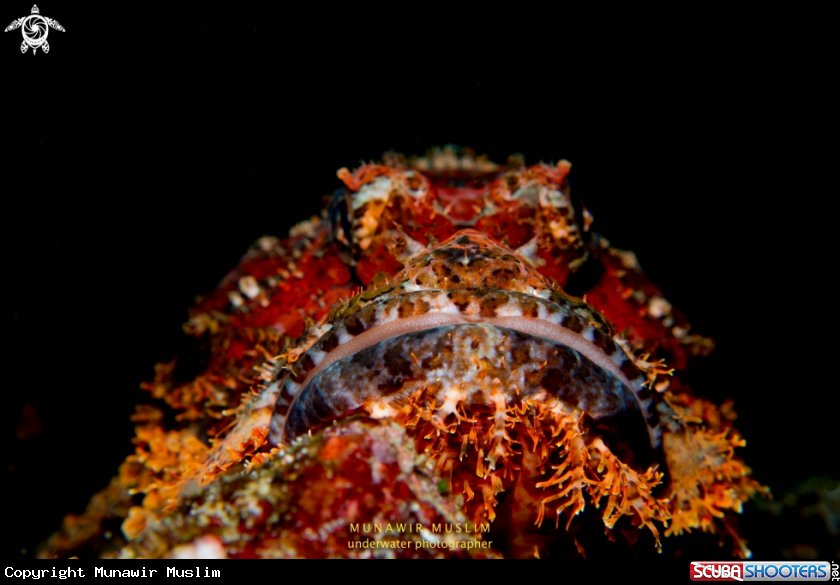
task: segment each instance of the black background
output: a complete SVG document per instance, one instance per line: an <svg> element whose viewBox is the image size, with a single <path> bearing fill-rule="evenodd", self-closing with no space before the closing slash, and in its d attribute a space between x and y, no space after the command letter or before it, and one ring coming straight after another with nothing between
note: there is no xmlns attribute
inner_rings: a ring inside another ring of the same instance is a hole
<svg viewBox="0 0 840 585"><path fill-rule="evenodd" d="M289 226L319 211L322 196L337 188L336 169L377 158L388 148L415 155L444 142L470 146L502 163L510 153L523 153L528 163L571 159L573 185L596 217L595 227L619 247L634 250L649 276L700 333L717 339L718 351L691 370L695 392L717 402L733 396L747 446L741 454L777 496L811 475L837 474L837 389L834 352L833 217L828 208L837 188L830 178L837 143L823 59L827 43L818 14L716 12L706 8L595 10L477 5L461 9L416 5L387 9L241 4L220 9L182 3L137 8L111 3L102 12L78 3L39 4L42 14L58 20L68 32L50 31L50 54L19 54L20 31L0 34L2 81L2 332L2 477L0 500L5 556L27 555L71 513L79 513L131 450L133 405L148 401L137 385L152 378L154 362L171 359L182 346L181 325L194 296L211 290L252 242L264 234L286 236ZM756 557L779 560L787 526L747 511L744 524ZM15 436L26 403L35 406L44 430L22 441ZM28 15L31 5L4 3L2 21Z"/></svg>

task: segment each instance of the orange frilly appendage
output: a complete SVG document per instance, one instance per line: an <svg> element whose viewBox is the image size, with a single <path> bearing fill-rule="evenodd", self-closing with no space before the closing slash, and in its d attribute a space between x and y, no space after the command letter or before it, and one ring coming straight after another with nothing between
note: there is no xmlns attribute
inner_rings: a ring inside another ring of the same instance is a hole
<svg viewBox="0 0 840 585"><path fill-rule="evenodd" d="M743 447L747 444L730 425L735 416L730 402L725 402L719 409L708 401L687 395L672 395L666 392L666 401L672 412L673 420L681 424L681 430L664 434L664 449L671 477L671 498L672 522L665 535L679 535L698 527L705 532L726 534L732 537L736 546L734 553L742 558L750 558L751 552L732 524L732 518L727 512L742 513L743 503L759 495L770 497L770 490L750 477L751 469L733 454L736 447Z"/></svg>
<svg viewBox="0 0 840 585"><path fill-rule="evenodd" d="M208 448L188 429L165 431L161 425L162 411L153 407L138 407L131 420L139 423L133 441L136 445L135 454L127 458L127 464L137 464L142 471L135 478L128 490L129 495L140 493L144 494L142 505L132 507L122 525L122 533L130 540L140 534L153 519L159 519L165 513L173 510L177 507L180 495L184 488L184 478L194 477L209 454Z"/></svg>
<svg viewBox="0 0 840 585"><path fill-rule="evenodd" d="M497 494L512 489L513 497L521 499L512 522L540 526L550 514L555 515L558 526L562 514L568 509L567 530L576 515L583 511L587 502L603 508L602 519L608 530L624 515L631 516L633 524L647 527L652 533L660 551L659 531L653 522L666 523L671 516L667 500L653 496L652 489L661 482L662 474L652 467L643 472L634 471L615 456L601 438L583 429L583 413L571 409L557 399L525 400L506 407L502 401L481 408L471 405L471 419L456 410L450 417L440 417L443 407L435 404L418 391L396 417L416 439L418 449L427 452L437 463L437 468L453 488L462 486L467 500L465 509L476 525L496 519Z"/></svg>
<svg viewBox="0 0 840 585"><path fill-rule="evenodd" d="M417 391L396 418L415 439L418 451L424 451L435 460L440 475L449 478L450 488L464 494L466 514L477 524L495 521L500 492L510 491L513 497L525 500L518 506L520 523L528 522L539 526L552 514L559 528L561 515L566 514L565 529L569 529L575 517L589 504L602 509L601 518L607 530L612 530L620 518L628 515L632 524L649 529L661 553L659 522L665 528L664 536L680 535L695 528L732 537L736 555L746 559L751 554L733 526L733 513L741 513L743 503L758 495L768 495L770 491L748 476L752 471L734 454L734 448L746 445L727 421L735 416L728 402L719 409L707 401L686 395L664 394L671 430L664 434L663 443L670 482L666 489L658 488L665 475L654 466L642 471L631 468L612 452L602 438L584 427L584 415L556 401L542 397L540 401L525 400L505 407L502 401L479 408L472 404L469 418L462 408L445 408Z"/></svg>

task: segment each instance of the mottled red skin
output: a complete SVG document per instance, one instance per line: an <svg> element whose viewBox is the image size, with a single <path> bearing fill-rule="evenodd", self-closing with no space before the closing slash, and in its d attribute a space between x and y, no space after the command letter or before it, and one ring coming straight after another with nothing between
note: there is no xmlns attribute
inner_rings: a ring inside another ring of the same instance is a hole
<svg viewBox="0 0 840 585"><path fill-rule="evenodd" d="M177 553L177 546L190 543L198 535L224 540L233 530L240 537L227 545L226 556L232 558L364 558L389 556L393 558L488 558L496 555L488 543L476 549L444 549L417 547L422 538L418 532L390 533L386 530L350 531L350 525L378 525L386 529L389 523L420 524L431 529L434 525L468 526L467 520L453 503L440 493L437 479L417 464L423 461L412 454L412 445L395 423L369 420L351 420L340 427L329 428L314 441L293 451L294 461L287 463L275 459L256 471L256 479L244 476L226 478L214 486L214 491L186 498L194 512L179 517L177 522L152 526L135 539L123 554L127 556L167 556ZM208 503L221 498L230 503L228 516L238 517L239 525L231 526L203 513ZM406 548L384 549L354 548L347 543L393 539L407 543ZM246 492L248 482L261 482L264 500L252 503ZM460 541L482 544L475 534L459 534Z"/></svg>
<svg viewBox="0 0 840 585"><path fill-rule="evenodd" d="M230 311L229 292L238 291L237 282L242 275L249 275L259 280L280 274L286 268L289 256L272 256L265 254L245 256L238 267L226 276L218 288L199 299L191 313L196 314L218 312L231 314L231 326L243 328L273 327L292 337L299 337L304 331L304 315L317 319L324 315L340 299L351 295L355 285L350 283L351 273L347 266L335 255L327 255L317 259L310 253L295 261L297 268L305 275L305 282L293 276L282 281L272 295L268 307L254 305L249 312ZM328 291L318 301L311 298L316 290ZM294 245L299 237L288 242Z"/></svg>
<svg viewBox="0 0 840 585"><path fill-rule="evenodd" d="M593 288L585 292L585 300L609 319L619 331L630 330L631 337L644 342L646 351L653 353L660 348L666 349L673 354L671 366L681 371L687 363L686 350L673 335L670 328L650 316L629 294L640 290L648 297L663 297L662 291L652 284L641 271L631 271L624 268L617 257L600 249L591 254L605 268L602 277ZM477 216L475 206L482 207L487 200L500 209L497 213L477 220L475 229L512 248L523 245L535 236L534 209L505 201L501 194L512 190L502 172L476 177L466 188L458 189L443 186L459 173L447 172L428 179L431 200L437 199L441 207L452 206L448 220L467 221ZM391 240L392 222L399 223L407 235L425 245L431 245L430 235L436 241L444 241L463 227L441 218L429 202L412 202L380 221L380 231L384 235L361 255L355 269L364 286L372 286L377 274L394 275L403 267L386 248ZM546 263L536 269L563 288L571 272L565 251L557 244L540 247L538 254ZM513 172L518 182L526 177L564 192L568 190L564 174L543 164ZM392 169L385 170L377 165L368 165L355 173L361 180L345 182L352 189L357 190L376 177L393 173ZM675 310L675 325L686 327L685 318Z"/></svg>
<svg viewBox="0 0 840 585"><path fill-rule="evenodd" d="M643 291L646 297L664 297L662 291L650 282L643 273L628 271L621 266L616 257L606 254L601 254L597 257L605 270L598 282L586 293L586 300L606 316L615 326L618 331L627 331L631 340L636 337L644 343L644 351L654 354L661 349L669 351L668 365L678 371L683 371L689 362L689 350L672 334L672 327L665 327L660 320L651 318L645 309L626 293L634 291ZM677 310L673 310L675 325L687 327L685 317Z"/></svg>
<svg viewBox="0 0 840 585"><path fill-rule="evenodd" d="M395 461L383 462L377 461L378 438L365 432L365 426L375 427L378 423L366 422L361 424L355 433L334 434L325 441L316 459L304 467L301 473L290 486L289 500L296 503L290 518L283 523L289 527L309 527L315 531L337 518L342 518L351 523L370 523L374 517L386 522L417 523L427 526L453 521L453 516L447 517L429 503L418 500L418 483L428 490L437 490L435 481L427 477L416 477L419 481L412 486ZM253 530L263 535L250 547L254 556L259 558L261 550L275 548L278 542L295 551L294 556L305 558L321 558L330 556L357 557L364 550L348 550L345 530L322 540L312 540L293 530L280 531L275 538L266 533L264 525ZM438 556L441 551L411 548L394 550L396 558L427 558ZM447 557L489 556L485 549L482 554L469 554L465 551L445 552ZM367 540L371 535L358 534L351 537L356 541ZM371 473L376 465L377 482ZM407 535L399 535L400 539L405 540ZM455 509L448 510L454 517Z"/></svg>

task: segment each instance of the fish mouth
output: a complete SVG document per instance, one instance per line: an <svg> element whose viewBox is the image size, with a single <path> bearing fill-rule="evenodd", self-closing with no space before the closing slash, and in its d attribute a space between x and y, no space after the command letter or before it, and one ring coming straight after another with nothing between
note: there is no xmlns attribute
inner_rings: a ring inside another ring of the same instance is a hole
<svg viewBox="0 0 840 585"><path fill-rule="evenodd" d="M463 407L494 402L493 392L502 392L506 403L554 396L571 409L582 410L597 423L633 436L632 444L647 443L646 451L658 445L647 421L650 401L640 370L597 321L585 321L579 310L524 293L491 289L449 290L410 291L371 303L336 324L298 361L280 390L271 431L272 442L283 443L347 413L361 409L376 417L394 416L413 393L422 388L435 396L438 404L457 403ZM446 407L451 415L458 411L452 406Z"/></svg>
<svg viewBox="0 0 840 585"><path fill-rule="evenodd" d="M445 312L431 312L421 315L416 315L383 323L352 338L327 354L308 374L302 385L305 386L324 369L336 361L347 357L387 339L419 331L429 330L444 326L478 324L491 325L549 339L577 351L592 361L600 367L609 371L628 387L632 389L632 384L616 364L589 340L582 335L551 321L520 316L501 316L486 318L476 315Z"/></svg>

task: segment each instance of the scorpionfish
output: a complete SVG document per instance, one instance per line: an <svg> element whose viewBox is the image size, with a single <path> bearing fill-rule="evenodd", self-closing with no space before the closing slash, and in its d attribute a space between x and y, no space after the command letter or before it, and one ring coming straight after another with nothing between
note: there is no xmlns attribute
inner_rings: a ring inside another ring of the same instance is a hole
<svg viewBox="0 0 840 585"><path fill-rule="evenodd" d="M288 238L261 237L215 291L198 300L184 329L210 346L206 370L192 380L177 380L175 362L157 365L155 380L143 387L176 411L177 428L165 428L162 409L145 405L137 408L136 452L82 516L69 516L44 548L43 556L77 554L86 547L103 556L350 556L576 556L662 552L671 537L697 529L731 539L736 556L751 554L734 527L734 516L753 495L766 493L734 450L746 444L731 424L735 416L729 401L719 407L692 394L684 379L687 362L712 350L712 340L691 334L687 321L645 276L632 252L618 250L592 229L593 216L569 192L570 163L528 165L514 156L503 167L469 151L446 147L412 159L388 152L381 163L337 171L343 185L328 201L323 213L293 227ZM120 518L123 532L106 544L101 535L105 521ZM440 525L474 528L447 535L432 530ZM408 547L369 544L401 540L414 544ZM426 546L447 539L459 546Z"/></svg>

